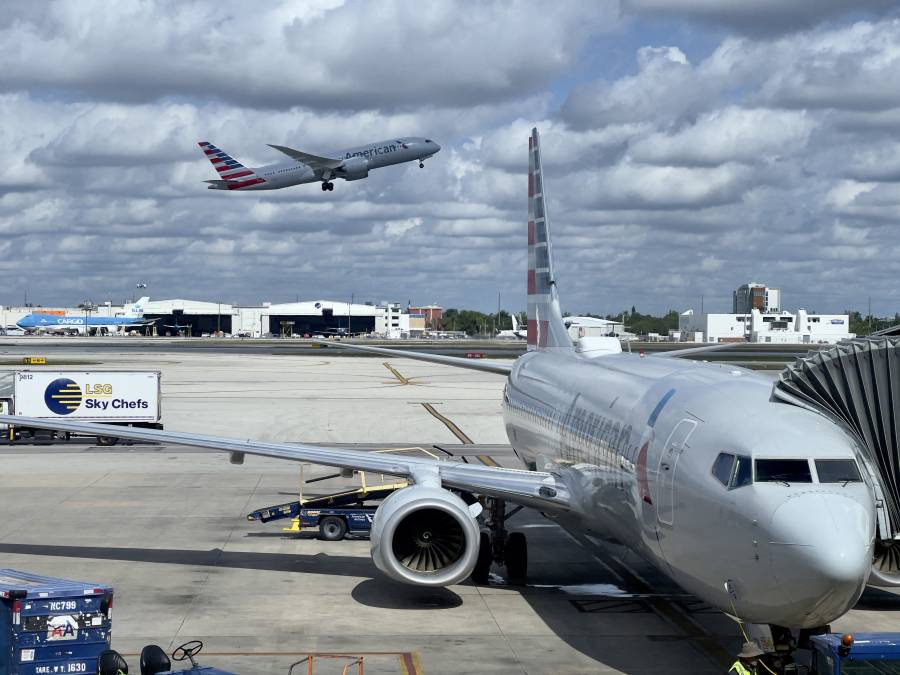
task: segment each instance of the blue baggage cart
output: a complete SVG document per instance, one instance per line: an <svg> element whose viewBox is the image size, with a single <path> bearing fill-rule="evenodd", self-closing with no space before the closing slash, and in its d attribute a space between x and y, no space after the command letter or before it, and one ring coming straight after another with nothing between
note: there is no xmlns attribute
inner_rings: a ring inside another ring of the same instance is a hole
<svg viewBox="0 0 900 675"><path fill-rule="evenodd" d="M75 673L96 673L98 654L109 648L113 599L113 588L104 585L42 576L12 569L0 568L0 675L57 675Z"/></svg>

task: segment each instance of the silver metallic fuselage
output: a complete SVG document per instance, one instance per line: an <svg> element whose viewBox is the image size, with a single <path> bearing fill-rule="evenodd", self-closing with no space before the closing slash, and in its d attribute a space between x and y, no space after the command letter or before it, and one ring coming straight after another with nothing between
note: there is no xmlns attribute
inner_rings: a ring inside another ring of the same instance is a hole
<svg viewBox="0 0 900 675"><path fill-rule="evenodd" d="M590 360L566 354L531 351L515 363L504 394L504 420L510 440L519 457L543 470L548 462L564 467L577 498L579 524L600 536L616 539L636 551L687 590L716 607L746 621L796 627L822 626L845 613L859 598L871 568L875 533L874 501L871 485L865 482L807 483L757 482L729 490L712 475L712 465L721 451L761 458L856 458L855 442L828 419L801 408L770 400L772 381L745 369L669 358L646 358L625 353Z"/></svg>

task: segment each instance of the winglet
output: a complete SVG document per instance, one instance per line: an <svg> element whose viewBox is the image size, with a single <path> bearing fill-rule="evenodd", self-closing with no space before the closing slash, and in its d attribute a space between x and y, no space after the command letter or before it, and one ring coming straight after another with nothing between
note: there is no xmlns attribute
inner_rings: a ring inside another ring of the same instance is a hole
<svg viewBox="0 0 900 675"><path fill-rule="evenodd" d="M561 315L553 265L548 213L546 208L538 130L534 127L529 142L528 222L528 313L527 336L528 350L574 352L572 341L566 329Z"/></svg>

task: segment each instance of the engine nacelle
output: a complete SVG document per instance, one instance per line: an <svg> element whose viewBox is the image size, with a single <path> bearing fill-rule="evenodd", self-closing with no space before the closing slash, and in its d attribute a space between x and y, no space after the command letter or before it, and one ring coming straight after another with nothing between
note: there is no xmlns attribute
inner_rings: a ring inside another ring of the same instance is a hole
<svg viewBox="0 0 900 675"><path fill-rule="evenodd" d="M868 581L868 585L885 588L900 587L900 542L892 540L886 541L876 541L875 557Z"/></svg>
<svg viewBox="0 0 900 675"><path fill-rule="evenodd" d="M371 554L376 566L390 578L406 583L425 586L448 586L466 579L471 573L477 560L480 537L480 529L474 517L480 509L470 509L461 498L442 488L419 485L415 485L396 491L385 499L376 511L371 531Z"/></svg>
<svg viewBox="0 0 900 675"><path fill-rule="evenodd" d="M345 160L341 166L336 171L338 175L348 181L357 180L368 177L368 160L362 157L352 157Z"/></svg>

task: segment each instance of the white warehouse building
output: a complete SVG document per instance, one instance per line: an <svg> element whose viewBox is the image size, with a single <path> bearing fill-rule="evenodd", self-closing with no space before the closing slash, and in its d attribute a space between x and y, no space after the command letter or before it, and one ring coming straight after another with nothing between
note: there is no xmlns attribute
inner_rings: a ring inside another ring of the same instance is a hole
<svg viewBox="0 0 900 675"><path fill-rule="evenodd" d="M786 344L833 344L856 336L849 332L849 315L843 314L811 315L802 308L795 314L785 311L777 313L767 313L754 309L748 314L697 314L691 309L679 314L679 331L683 339L712 343L731 342L744 342Z"/></svg>

